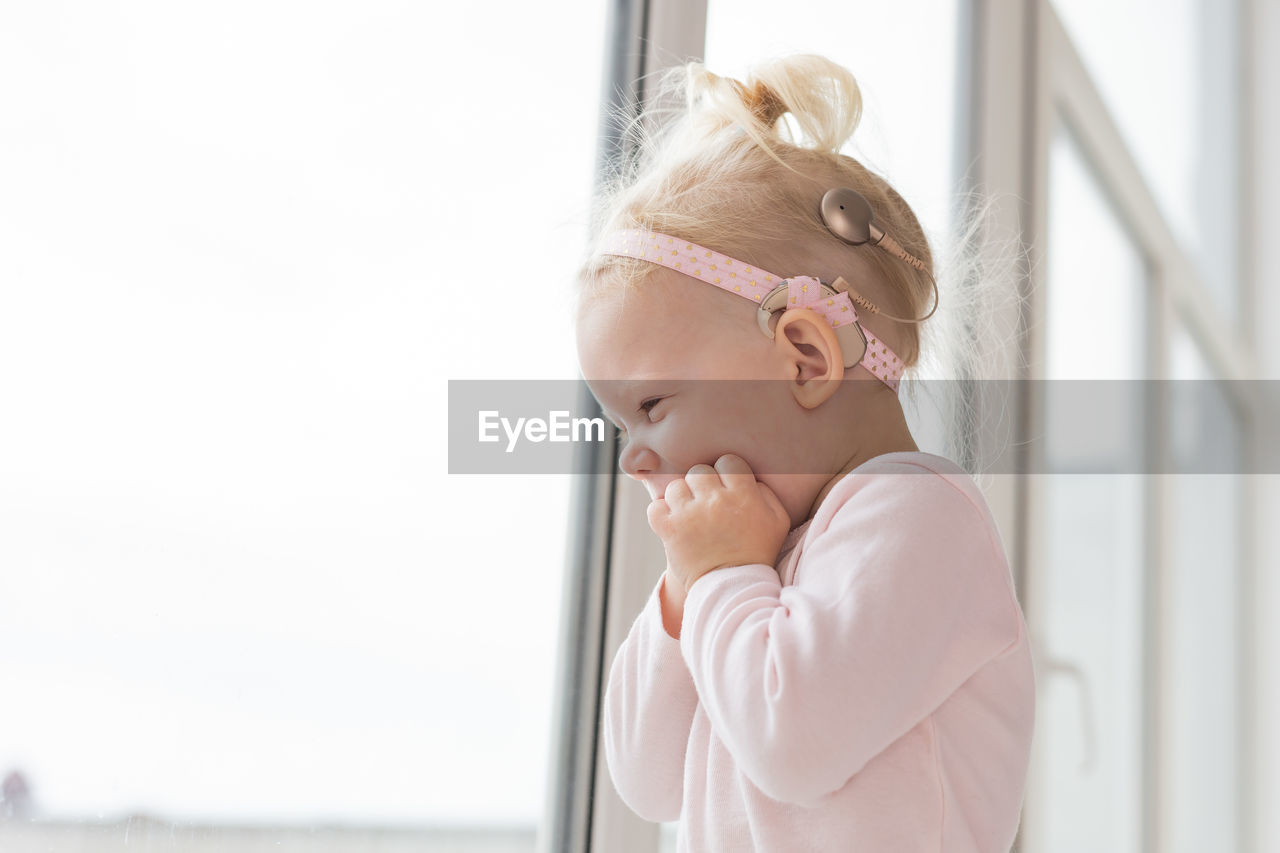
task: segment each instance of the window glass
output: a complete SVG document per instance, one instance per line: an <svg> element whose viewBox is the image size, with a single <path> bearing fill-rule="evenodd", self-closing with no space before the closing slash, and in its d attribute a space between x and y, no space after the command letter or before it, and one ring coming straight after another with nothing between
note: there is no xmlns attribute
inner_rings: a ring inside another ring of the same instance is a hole
<svg viewBox="0 0 1280 853"><path fill-rule="evenodd" d="M1240 469L1235 459L1242 450L1241 430L1233 409L1189 331L1177 324L1170 343L1170 372L1173 377L1171 440L1179 471L1205 472L1170 477L1172 546L1169 555L1167 641L1168 700L1162 704L1167 718L1166 830L1171 850L1181 853L1217 848L1238 850L1236 803L1238 799L1239 661L1238 610L1242 503L1239 478L1222 472Z"/></svg>
<svg viewBox="0 0 1280 853"><path fill-rule="evenodd" d="M1220 308L1229 318L1238 319L1238 199L1239 195L1238 130L1241 82L1239 71L1239 13L1237 0L1053 0L1053 5L1091 73L1141 172Z"/></svg>
<svg viewBox="0 0 1280 853"><path fill-rule="evenodd" d="M1055 473L1045 477L1039 519L1045 538L1033 569L1037 618L1030 627L1037 642L1038 699L1034 772L1040 796L1036 838L1028 848L1046 852L1135 850L1141 848L1144 606L1143 478L1125 465L1124 444L1140 425L1135 379L1142 376L1144 264L1065 129L1057 127L1050 150L1049 216L1045 364L1049 461ZM1107 400L1096 427L1069 406L1078 394Z"/></svg>
<svg viewBox="0 0 1280 853"><path fill-rule="evenodd" d="M0 765L9 820L0 819L0 848L30 850L129 842L153 849L532 850L544 805L568 497L567 477L449 477L445 451L447 379L571 378L577 372L564 295L583 243L594 166L604 25L602 4L579 0L560 6L554 32L540 6L289 1L206 4L143 2L6 4L0 12L0 446L0 672L4 673Z"/></svg>

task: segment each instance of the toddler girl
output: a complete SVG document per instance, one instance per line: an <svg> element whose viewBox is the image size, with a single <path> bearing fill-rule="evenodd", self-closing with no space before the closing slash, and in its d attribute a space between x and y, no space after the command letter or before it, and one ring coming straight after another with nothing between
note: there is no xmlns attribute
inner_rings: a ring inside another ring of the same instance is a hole
<svg viewBox="0 0 1280 853"><path fill-rule="evenodd" d="M861 95L850 72L820 57L798 55L763 66L743 85L691 64L678 73L689 107L645 148L643 164L606 197L601 234L579 280L577 335L582 374L624 439L620 467L649 491L648 521L665 546L667 568L613 660L603 707L604 754L622 800L645 820L678 822L679 851L872 851L876 853L1008 851L1017 829L1033 729L1034 681L1028 639L1000 538L982 494L962 467L916 447L897 396L899 377L921 359L919 325L937 306L929 248L913 213L889 184L840 151L860 119Z"/></svg>

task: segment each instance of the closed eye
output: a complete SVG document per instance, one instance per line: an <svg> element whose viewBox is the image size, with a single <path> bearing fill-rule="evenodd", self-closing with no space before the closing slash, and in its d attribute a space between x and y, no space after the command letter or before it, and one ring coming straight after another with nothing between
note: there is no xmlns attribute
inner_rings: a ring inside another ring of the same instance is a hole
<svg viewBox="0 0 1280 853"><path fill-rule="evenodd" d="M652 410L661 400L666 399L663 397L654 397L656 398L651 398L645 401L640 404L640 410L646 414L649 414Z"/></svg>

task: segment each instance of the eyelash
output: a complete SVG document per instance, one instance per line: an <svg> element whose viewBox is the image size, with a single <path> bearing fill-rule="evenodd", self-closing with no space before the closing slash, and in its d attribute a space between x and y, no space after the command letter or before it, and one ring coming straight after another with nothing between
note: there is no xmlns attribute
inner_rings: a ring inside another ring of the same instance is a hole
<svg viewBox="0 0 1280 853"><path fill-rule="evenodd" d="M663 397L656 397L643 401L639 407L639 411L643 412L647 415L655 406L665 398ZM620 436L625 436L626 432L625 428L615 425L615 429Z"/></svg>

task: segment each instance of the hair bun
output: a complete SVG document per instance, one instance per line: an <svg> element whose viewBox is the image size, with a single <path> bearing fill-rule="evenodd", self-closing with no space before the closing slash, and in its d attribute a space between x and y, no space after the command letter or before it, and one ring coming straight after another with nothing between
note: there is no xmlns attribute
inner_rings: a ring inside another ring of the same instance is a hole
<svg viewBox="0 0 1280 853"><path fill-rule="evenodd" d="M788 110L787 105L778 94L763 81L757 79L750 88L734 79L733 83L743 103L764 127L772 127Z"/></svg>
<svg viewBox="0 0 1280 853"><path fill-rule="evenodd" d="M777 139L835 155L851 137L861 118L862 100L860 89L851 72L824 57L798 53L752 67L745 83L710 72L700 63L690 63L674 70L666 85L673 89L683 88L690 112L695 113L694 126L701 129L703 118L715 129L736 125L741 127L758 143L766 147ZM795 122L779 124L783 115L790 115Z"/></svg>

